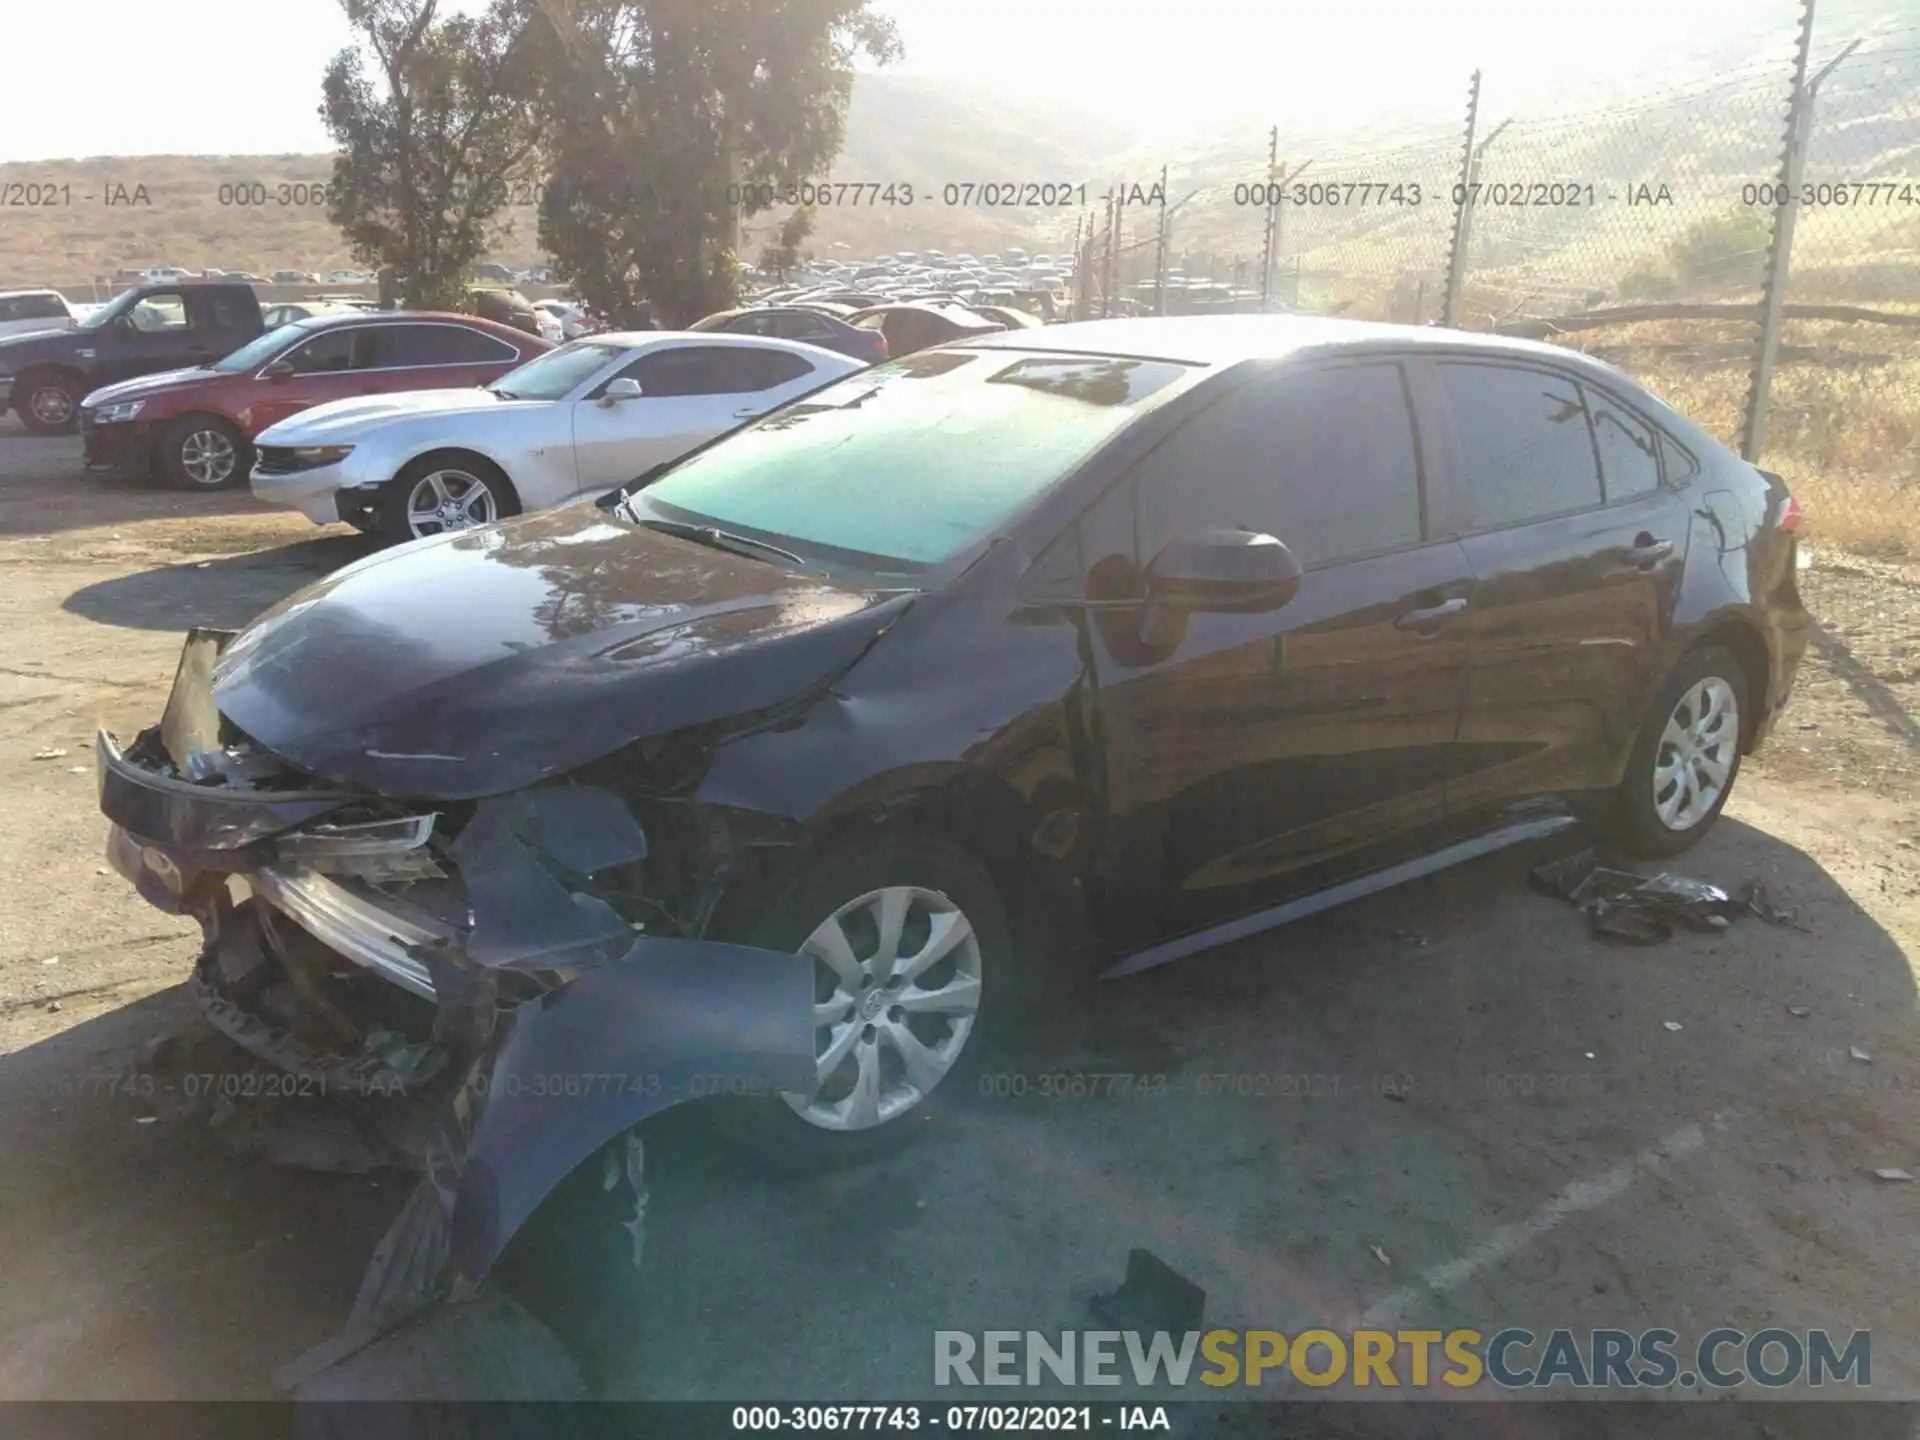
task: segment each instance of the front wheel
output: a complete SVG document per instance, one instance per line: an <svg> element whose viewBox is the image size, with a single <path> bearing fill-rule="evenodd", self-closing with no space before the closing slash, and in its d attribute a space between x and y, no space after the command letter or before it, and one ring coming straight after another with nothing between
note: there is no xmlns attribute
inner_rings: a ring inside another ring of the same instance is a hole
<svg viewBox="0 0 1920 1440"><path fill-rule="evenodd" d="M206 491L232 488L246 479L252 467L251 446L235 426L213 415L188 416L164 430L160 444L160 466L170 486L187 491Z"/></svg>
<svg viewBox="0 0 1920 1440"><path fill-rule="evenodd" d="M1003 902L987 871L963 849L935 839L878 836L824 853L752 901L757 920L747 928L747 943L806 955L814 961L815 1082L809 1090L742 1107L734 1125L767 1158L801 1163L861 1158L890 1146L964 1089L1023 991Z"/></svg>
<svg viewBox="0 0 1920 1440"><path fill-rule="evenodd" d="M390 485L385 499L381 531L390 541L399 542L471 529L518 512L518 505L511 484L497 467L475 455L424 456L405 467Z"/></svg>
<svg viewBox="0 0 1920 1440"><path fill-rule="evenodd" d="M1726 804L1739 770L1748 704L1748 680L1738 658L1724 646L1707 645L1684 656L1656 696L1637 740L1617 797L1622 842L1631 853L1668 857L1689 848L1705 834Z"/></svg>
<svg viewBox="0 0 1920 1440"><path fill-rule="evenodd" d="M49 436L73 433L78 427L81 394L79 384L73 377L57 372L28 373L19 383L16 399L16 407L24 426L31 434Z"/></svg>

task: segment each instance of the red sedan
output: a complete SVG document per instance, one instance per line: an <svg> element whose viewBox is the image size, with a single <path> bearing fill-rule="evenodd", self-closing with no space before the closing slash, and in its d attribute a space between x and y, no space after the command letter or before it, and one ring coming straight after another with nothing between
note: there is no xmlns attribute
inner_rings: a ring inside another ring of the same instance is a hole
<svg viewBox="0 0 1920 1440"><path fill-rule="evenodd" d="M155 471L181 490L217 489L244 483L252 467L252 438L271 425L309 407L330 401L409 390L457 388L488 383L552 346L544 339L505 325L467 315L424 312L371 312L362 314L314 316L268 332L209 366L144 376L93 391L82 404L81 425L87 466L143 474Z"/></svg>

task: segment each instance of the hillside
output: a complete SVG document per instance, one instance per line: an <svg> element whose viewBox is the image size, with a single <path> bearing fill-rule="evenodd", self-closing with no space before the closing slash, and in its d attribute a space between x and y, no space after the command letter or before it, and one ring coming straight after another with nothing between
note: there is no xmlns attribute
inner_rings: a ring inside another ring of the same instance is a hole
<svg viewBox="0 0 1920 1440"><path fill-rule="evenodd" d="M280 267L319 271L352 263L309 188L329 177L328 155L101 157L68 161L0 164L0 285L74 284L124 268L170 265L268 273ZM850 108L847 141L831 179L854 184L913 186L914 205L823 208L813 244L822 253L929 248L988 251L1010 243L1045 249L1074 226L1071 212L947 207L938 202L945 183L1092 179L1102 159L1132 139L1103 122L1037 103L1022 103L944 78L881 75L861 78ZM492 258L517 268L537 263L536 216L531 205L509 211L510 234ZM778 213L751 219L746 244L750 256ZM263 188L269 204L245 204Z"/></svg>

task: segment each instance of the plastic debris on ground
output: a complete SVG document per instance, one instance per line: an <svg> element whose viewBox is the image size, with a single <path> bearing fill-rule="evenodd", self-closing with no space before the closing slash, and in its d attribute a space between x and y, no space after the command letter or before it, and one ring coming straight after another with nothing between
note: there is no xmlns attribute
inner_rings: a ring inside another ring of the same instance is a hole
<svg viewBox="0 0 1920 1440"><path fill-rule="evenodd" d="M1090 1305L1096 1316L1118 1330L1164 1331L1176 1335L1202 1329L1206 1291L1142 1248L1130 1249L1125 1278L1118 1290L1091 1298Z"/></svg>
<svg viewBox="0 0 1920 1440"><path fill-rule="evenodd" d="M1891 1167L1874 1170L1874 1174L1878 1179L1895 1182L1912 1182L1915 1178L1913 1174L1901 1168Z"/></svg>
<svg viewBox="0 0 1920 1440"><path fill-rule="evenodd" d="M1750 914L1774 924L1793 924L1794 912L1775 903L1760 880L1748 881L1737 898L1718 886L1666 871L1650 876L1602 865L1597 852L1591 848L1533 868L1529 881L1536 890L1570 902L1587 915L1594 935L1627 943L1649 945L1669 939L1681 927L1706 934L1726 930L1731 919Z"/></svg>

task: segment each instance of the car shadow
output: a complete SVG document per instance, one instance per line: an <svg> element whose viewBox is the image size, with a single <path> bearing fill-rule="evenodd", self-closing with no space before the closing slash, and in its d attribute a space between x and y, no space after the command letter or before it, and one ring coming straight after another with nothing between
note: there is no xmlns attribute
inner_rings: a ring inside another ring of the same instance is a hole
<svg viewBox="0 0 1920 1440"><path fill-rule="evenodd" d="M376 541L357 533L331 535L267 550L190 563L167 565L90 584L68 595L61 608L97 623L128 628L177 632L185 627L237 628L297 590L379 548Z"/></svg>
<svg viewBox="0 0 1920 1440"><path fill-rule="evenodd" d="M1029 1051L988 1057L988 1071L1025 1084L968 1086L950 1113L878 1159L774 1176L710 1135L691 1105L649 1123L648 1285L620 1398L790 1400L852 1394L955 1399L928 1386L933 1331L1091 1326L1089 1283L1118 1279L1130 1247L1146 1247L1208 1291L1208 1323L1296 1328L1303 1308L1338 1329L1396 1282L1366 1248L1380 1245L1407 1269L1480 1245L1498 1213L1517 1217L1573 1174L1722 1106L1739 1106L1767 1156L1818 1170L1825 1148L1860 1132L1857 1085L1870 1068L1845 1058L1857 1006L1886 1025L1911 1026L1914 976L1898 945L1814 859L1761 831L1729 820L1678 868L1730 887L1761 874L1797 924L1741 918L1725 933L1618 950L1593 939L1575 909L1527 888L1528 866L1568 846L1515 849L1145 975L1094 987ZM252 1068L171 989L0 1057L0 1274L0 1398L254 1397L269 1394L274 1369L334 1332L347 1311L368 1253L407 1189L403 1176L308 1175L230 1156L182 1092ZM1515 1252L1499 1266L1497 1315L1557 1314L1553 1323L1671 1325L1752 1305L1750 1195L1676 1190L1661 1221L1622 1250L1565 1238L1548 1266ZM1893 1224L1886 1186L1831 1225L1828 1283L1847 1294L1844 1257L1880 1252L1859 1240ZM1395 1418L1357 1406L1350 1434L1479 1434L1481 1407ZM1581 1071L1583 1048L1617 1091L1518 1095L1515 1077ZM1558 1410L1529 1420L1529 1435L1609 1433ZM1125 1089L1042 1091L1053 1075L1139 1078ZM1196 1093L1195 1076L1265 1078L1255 1093ZM1781 1118L1800 1113L1837 1126L1835 1141ZM1895 1335L1866 1298L1848 1319ZM1781 1436L1864 1434L1833 1422ZM1772 1296L1789 1312L1807 1293ZM1688 1184L1679 1164L1662 1189Z"/></svg>
<svg viewBox="0 0 1920 1440"><path fill-rule="evenodd" d="M28 434L10 414L0 419L0 537L52 536L71 531L132 524L148 520L247 515L269 518L281 513L254 498L245 486L203 493L178 492L148 479L85 470L79 437L39 437Z"/></svg>
<svg viewBox="0 0 1920 1440"><path fill-rule="evenodd" d="M1809 630L1809 642L1814 651L1848 687L1872 716L1897 739L1920 751L1920 724L1891 689L1862 664L1842 639L1824 624L1816 623Z"/></svg>

